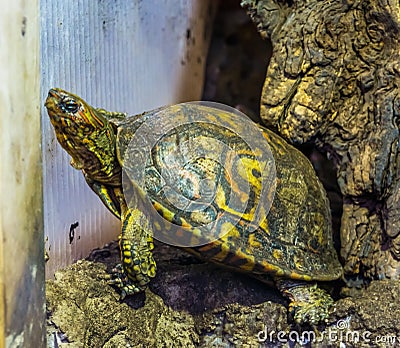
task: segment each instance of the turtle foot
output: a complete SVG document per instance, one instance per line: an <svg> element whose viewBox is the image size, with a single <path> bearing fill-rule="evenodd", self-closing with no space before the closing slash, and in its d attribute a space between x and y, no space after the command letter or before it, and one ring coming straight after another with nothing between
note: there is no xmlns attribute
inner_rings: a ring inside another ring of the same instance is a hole
<svg viewBox="0 0 400 348"><path fill-rule="evenodd" d="M152 252L153 246L152 239L146 240L145 246L134 243L129 239L120 238L120 246L122 263L117 265L111 272L111 274L108 283L120 289L121 293L121 300L127 296L136 294L145 290L152 277L155 277L156 271L156 264L153 258Z"/></svg>
<svg viewBox="0 0 400 348"><path fill-rule="evenodd" d="M134 281L128 277L127 273L124 270L122 264L118 264L113 270L112 268L111 274L106 277L108 285L116 286L121 291L120 298L122 300L127 296L136 294L145 290L146 288L147 282L146 282Z"/></svg>
<svg viewBox="0 0 400 348"><path fill-rule="evenodd" d="M307 324L314 326L320 323L327 321L330 313L330 308L334 302L330 295L324 290L320 288L315 284L291 281L282 281L278 282L278 286L284 295L290 299L289 310L293 317L295 322L300 325Z"/></svg>

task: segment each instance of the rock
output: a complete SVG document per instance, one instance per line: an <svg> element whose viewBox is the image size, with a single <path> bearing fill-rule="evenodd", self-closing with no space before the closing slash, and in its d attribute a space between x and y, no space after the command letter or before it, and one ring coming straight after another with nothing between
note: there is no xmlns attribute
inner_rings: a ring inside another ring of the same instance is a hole
<svg viewBox="0 0 400 348"><path fill-rule="evenodd" d="M309 337L311 328L296 328L287 318L286 302L275 289L244 275L232 272L201 262L180 250L164 245L157 245L155 255L158 266L158 274L145 293L129 297L121 303L117 290L108 285L105 279L107 269L111 269L119 260L117 243L113 243L100 250L95 250L87 260L82 260L56 273L54 280L47 281L46 291L50 341L56 338L55 332L64 339L58 346L67 347L237 347L293 347L295 342L287 343L288 338ZM367 347L367 338L381 347L386 346L375 340L384 337L388 340L394 337L400 341L400 281L375 281L367 289L359 292L356 297L339 299L326 327L320 326L320 335L314 338L321 340L312 347L339 347L339 338L349 347ZM359 342L354 342L358 334Z"/></svg>

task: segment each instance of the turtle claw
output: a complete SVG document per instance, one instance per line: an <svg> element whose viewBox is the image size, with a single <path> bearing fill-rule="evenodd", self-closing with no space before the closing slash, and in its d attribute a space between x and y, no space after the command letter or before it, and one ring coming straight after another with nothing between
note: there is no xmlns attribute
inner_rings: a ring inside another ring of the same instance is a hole
<svg viewBox="0 0 400 348"><path fill-rule="evenodd" d="M122 288L124 285L128 280L128 278L121 264L118 264L116 267L111 270L111 274L109 276L108 284L117 286L118 288Z"/></svg>
<svg viewBox="0 0 400 348"><path fill-rule="evenodd" d="M146 286L141 286L140 284L136 283L129 278L125 272L122 264L118 264L116 267L111 270L111 274L104 276L108 284L112 286L116 286L121 291L120 296L121 302L127 296L136 294L145 290Z"/></svg>

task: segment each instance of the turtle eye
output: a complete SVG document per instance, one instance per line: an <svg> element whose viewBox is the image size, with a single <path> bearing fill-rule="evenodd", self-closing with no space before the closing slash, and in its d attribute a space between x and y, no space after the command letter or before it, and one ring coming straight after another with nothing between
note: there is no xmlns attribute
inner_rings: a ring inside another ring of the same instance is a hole
<svg viewBox="0 0 400 348"><path fill-rule="evenodd" d="M61 102L60 107L61 105L62 110L67 112L70 113L75 113L78 111L79 107L79 105L73 100L68 100Z"/></svg>

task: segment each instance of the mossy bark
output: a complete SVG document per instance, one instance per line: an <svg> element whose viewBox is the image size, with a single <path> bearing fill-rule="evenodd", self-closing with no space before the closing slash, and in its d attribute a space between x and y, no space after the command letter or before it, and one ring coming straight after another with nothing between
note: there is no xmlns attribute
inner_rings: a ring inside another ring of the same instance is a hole
<svg viewBox="0 0 400 348"><path fill-rule="evenodd" d="M400 272L400 165L399 126L400 100L399 95L400 75L399 52L400 4L396 1L373 0L365 1L312 1L242 0L242 4L247 10L262 36L272 41L273 53L268 67L261 100L261 117L264 123L295 144L314 143L332 158L337 168L337 180L343 196L343 212L341 226L341 255L344 261L345 272L349 278L399 278Z"/></svg>

